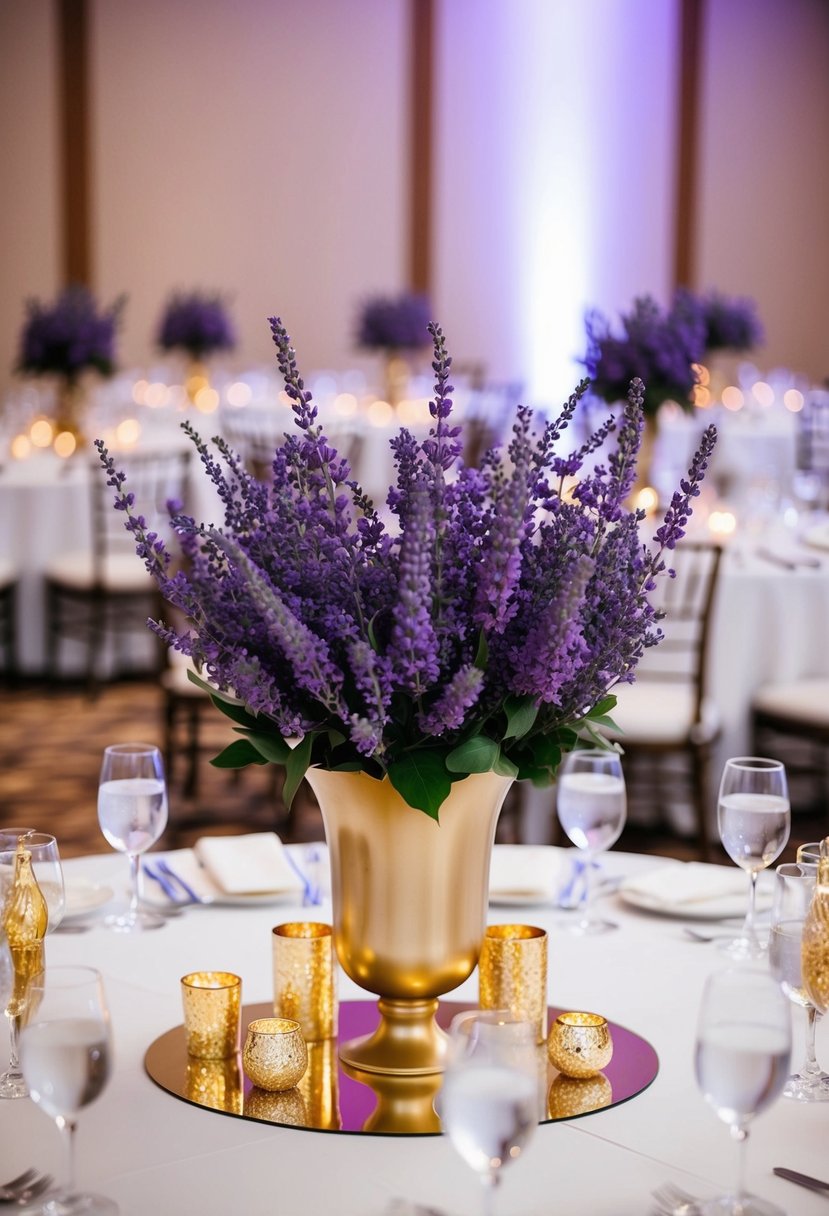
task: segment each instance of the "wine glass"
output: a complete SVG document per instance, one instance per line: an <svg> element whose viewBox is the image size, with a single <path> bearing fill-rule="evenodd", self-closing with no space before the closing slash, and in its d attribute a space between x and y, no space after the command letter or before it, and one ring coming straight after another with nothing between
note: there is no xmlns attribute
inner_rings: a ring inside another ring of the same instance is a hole
<svg viewBox="0 0 829 1216"><path fill-rule="evenodd" d="M130 902L126 912L107 917L104 923L115 931L130 932L159 928L165 923L164 917L140 906L140 855L159 839L167 823L167 796L161 752L155 746L137 743L109 745L104 752L98 790L98 820L107 842L116 850L128 853L131 872L131 889Z"/></svg>
<svg viewBox="0 0 829 1216"><path fill-rule="evenodd" d="M65 906L65 893L63 873L57 842L54 836L27 828L3 830L0 834L0 905L5 909L6 900L13 883L18 841L22 839L31 857L31 869L47 906L47 935L57 929L63 918ZM28 1091L19 1065L19 1038L28 1003L28 992L32 968L42 969L42 950L23 947L18 958L8 945L12 968L12 985L3 1002L5 1015L9 1019L10 1047L8 1068L0 1077L0 1099L27 1097Z"/></svg>
<svg viewBox="0 0 829 1216"><path fill-rule="evenodd" d="M829 1100L829 1075L820 1068L815 1051L815 1028L820 1014L804 989L802 977L801 954L803 924L815 888L817 868L802 864L782 864L776 868L776 874L769 943L769 962L771 972L789 999L807 1011L805 1061L800 1070L787 1079L783 1092L784 1096L808 1102Z"/></svg>
<svg viewBox="0 0 829 1216"><path fill-rule="evenodd" d="M483 1216L492 1216L495 1191L504 1167L518 1159L538 1124L541 1098L540 1067L533 1024L513 1018L510 1012L501 1010L473 1011L457 1014L450 1026L447 1061L442 1088L436 1104L443 1129L464 1161L476 1171L483 1185Z"/></svg>
<svg viewBox="0 0 829 1216"><path fill-rule="evenodd" d="M619 753L610 749L585 749L571 752L562 766L557 783L557 814L562 828L572 843L585 853L585 894L579 919L567 926L571 932L582 934L599 934L618 927L614 922L592 917L591 900L593 863L596 855L611 847L620 836L626 820L626 789Z"/></svg>
<svg viewBox="0 0 829 1216"><path fill-rule="evenodd" d="M42 973L32 986L30 1012L21 1036L21 1065L33 1101L55 1121L64 1138L67 1155L67 1180L65 1186L47 1196L42 1211L45 1216L67 1216L71 1213L82 1212L91 1216L108 1216L119 1212L117 1204L104 1196L76 1192L74 1141L78 1113L101 1094L108 1080L111 1066L111 1038L110 1021L101 975L94 968L78 966L56 966Z"/></svg>
<svg viewBox="0 0 829 1216"><path fill-rule="evenodd" d="M719 835L724 848L734 862L749 873L750 883L748 909L740 935L735 939L724 944L722 948L735 959L759 958L765 951L756 934L756 886L758 874L778 857L788 840L791 821L785 765L776 760L757 757L740 757L727 760L721 778L718 803Z"/></svg>
<svg viewBox="0 0 829 1216"><path fill-rule="evenodd" d="M706 982L700 1009L695 1052L695 1070L698 1087L721 1120L727 1124L739 1150L735 1191L698 1205L703 1216L719 1213L735 1216L785 1216L778 1207L745 1191L745 1153L749 1123L781 1094L789 1070L791 1051L791 1021L788 1004L779 985L767 971L747 964L711 975Z"/></svg>

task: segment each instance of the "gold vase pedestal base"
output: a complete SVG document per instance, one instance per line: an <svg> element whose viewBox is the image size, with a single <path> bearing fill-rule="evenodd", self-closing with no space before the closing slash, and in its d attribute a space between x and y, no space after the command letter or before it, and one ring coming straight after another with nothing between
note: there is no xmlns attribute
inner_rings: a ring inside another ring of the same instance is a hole
<svg viewBox="0 0 829 1216"><path fill-rule="evenodd" d="M416 1077L442 1073L444 1069L447 1047L447 1036L434 1019L438 1008L438 999L417 1001L382 998L376 1003L380 1013L380 1023L372 1034L340 1044L339 1055L344 1064L355 1070L376 1075L382 1074L392 1077Z"/></svg>

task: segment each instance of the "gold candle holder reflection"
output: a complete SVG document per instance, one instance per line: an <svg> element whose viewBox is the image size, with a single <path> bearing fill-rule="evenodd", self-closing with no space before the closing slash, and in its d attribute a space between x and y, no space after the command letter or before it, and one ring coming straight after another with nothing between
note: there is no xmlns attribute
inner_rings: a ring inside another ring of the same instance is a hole
<svg viewBox="0 0 829 1216"><path fill-rule="evenodd" d="M339 1107L338 1060L335 1039L325 1039L306 1043L308 1066L305 1074L297 1086L304 1099L309 1125L315 1128L336 1130L341 1127L341 1116Z"/></svg>
<svg viewBox="0 0 829 1216"><path fill-rule="evenodd" d="M334 978L334 952L332 926L317 922L291 922L274 926L273 934L274 1013L276 1017L288 1018L299 1022L305 1042L315 1042L333 1037L336 1033L337 1015L337 1001Z"/></svg>
<svg viewBox="0 0 829 1216"><path fill-rule="evenodd" d="M576 1078L560 1073L553 1081L549 1088L547 1100L547 1112L550 1119L564 1119L591 1112L607 1106L612 1102L612 1087L608 1078L601 1073L588 1077Z"/></svg>
<svg viewBox="0 0 829 1216"><path fill-rule="evenodd" d="M534 926L518 924L501 924L488 926L482 945L479 961L479 1004L483 1010L508 1009L516 1019L529 1022L535 1026L537 1043L544 1043L547 1032L547 933L542 929Z"/></svg>
<svg viewBox="0 0 829 1216"><path fill-rule="evenodd" d="M272 1091L255 1086L248 1092L244 1100L244 1113L246 1117L289 1126L308 1127L309 1121L304 1096L296 1086L282 1091Z"/></svg>
<svg viewBox="0 0 829 1216"><path fill-rule="evenodd" d="M258 1088L270 1091L283 1091L295 1087L306 1071L308 1059L306 1047L299 1024L294 1020L282 1018L260 1018L250 1022L243 1051L243 1067L246 1074Z"/></svg>
<svg viewBox="0 0 829 1216"><path fill-rule="evenodd" d="M181 986L185 1033L188 1055L200 1059L223 1059L234 1055L239 1051L241 999L241 979L237 974L221 971L200 971L187 974L181 980Z"/></svg>
<svg viewBox="0 0 829 1216"><path fill-rule="evenodd" d="M186 1068L185 1095L192 1102L214 1109L240 1115L243 1113L243 1089L241 1065L238 1054L226 1059L200 1059L188 1056Z"/></svg>
<svg viewBox="0 0 829 1216"><path fill-rule="evenodd" d="M594 1013L573 1011L560 1014L551 1027L547 1045L548 1060L562 1073L572 1078L587 1078L595 1076L610 1062L613 1052L613 1044L606 1018Z"/></svg>

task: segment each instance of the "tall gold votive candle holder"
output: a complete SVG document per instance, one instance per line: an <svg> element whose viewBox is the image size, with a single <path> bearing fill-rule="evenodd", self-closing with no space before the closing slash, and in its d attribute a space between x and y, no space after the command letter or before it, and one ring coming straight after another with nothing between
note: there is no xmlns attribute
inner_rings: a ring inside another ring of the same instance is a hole
<svg viewBox="0 0 829 1216"><path fill-rule="evenodd" d="M240 1040L241 978L233 973L222 971L197 971L181 977L181 988L186 1042L188 1055L200 1059L225 1059L238 1052Z"/></svg>
<svg viewBox="0 0 829 1216"><path fill-rule="evenodd" d="M613 1052L613 1043L608 1023L602 1015L588 1012L571 1011L560 1014L555 1020L550 1030L547 1045L548 1059L561 1073L572 1078L587 1078L596 1076L610 1062Z"/></svg>
<svg viewBox="0 0 829 1216"><path fill-rule="evenodd" d="M273 952L274 1012L276 1017L292 1019L299 1023L306 1043L317 1042L335 1036L337 1027L337 999L335 983L335 962L332 925L316 922L288 922L273 927Z"/></svg>
<svg viewBox="0 0 829 1216"><path fill-rule="evenodd" d="M276 1092L292 1089L303 1077L307 1068L308 1059L306 1046L298 1021L284 1018L261 1018L251 1021L248 1027L242 1060L245 1073L259 1089Z"/></svg>
<svg viewBox="0 0 829 1216"><path fill-rule="evenodd" d="M479 1005L484 1010L509 1009L515 1019L532 1023L535 1028L537 1044L544 1043L547 1033L547 933L539 927L520 924L498 924L488 926L482 945L479 961Z"/></svg>

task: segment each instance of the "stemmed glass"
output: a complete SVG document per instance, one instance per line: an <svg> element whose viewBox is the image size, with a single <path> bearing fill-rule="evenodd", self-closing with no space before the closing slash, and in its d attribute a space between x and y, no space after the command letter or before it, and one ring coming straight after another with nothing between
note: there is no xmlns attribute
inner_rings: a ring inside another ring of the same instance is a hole
<svg viewBox="0 0 829 1216"><path fill-rule="evenodd" d="M140 855L159 839L167 823L167 794L161 753L156 746L137 743L109 745L104 752L98 790L98 817L100 826L107 841L113 848L128 855L131 873L131 889L130 902L126 912L107 917L104 923L115 931L130 932L159 928L166 922L162 916L140 906Z"/></svg>
<svg viewBox="0 0 829 1216"><path fill-rule="evenodd" d="M470 1011L456 1015L451 1024L446 1069L437 1105L443 1129L462 1158L477 1172L483 1187L483 1216L492 1216L495 1190L499 1184L503 1167L519 1158L539 1122L541 1085L535 1030L531 1023L514 1019L509 1011Z"/></svg>
<svg viewBox="0 0 829 1216"><path fill-rule="evenodd" d="M783 763L772 759L753 757L727 759L721 779L718 803L718 819L720 839L726 851L734 862L749 873L750 885L748 909L740 936L721 947L735 959L759 958L765 951L756 934L756 887L758 874L778 857L788 840L791 822L786 773Z"/></svg>
<svg viewBox="0 0 829 1216"><path fill-rule="evenodd" d="M54 836L26 828L16 829L4 829L0 834L0 908L4 906L14 878L17 843L22 838L31 857L32 870L47 906L47 935L57 929L63 918L65 906L65 893L63 873L58 846ZM19 968L14 967L14 952L8 946L12 964L12 987L3 1002L5 1014L9 1020L10 1046L8 1069L0 1076L0 1099L27 1097L28 1091L19 1065L19 1040L21 1028L28 1004L29 987L25 975L25 960L18 960ZM14 971L21 970L21 980L15 981Z"/></svg>
<svg viewBox="0 0 829 1216"><path fill-rule="evenodd" d="M805 1061L798 1072L788 1078L783 1091L784 1096L808 1102L829 1100L829 1075L821 1069L816 1057L815 1046L816 1023L820 1014L803 987L801 957L803 923L815 889L816 869L803 863L777 866L769 943L769 961L771 972L790 1000L807 1011Z"/></svg>
<svg viewBox="0 0 829 1216"><path fill-rule="evenodd" d="M591 903L593 862L596 856L612 846L620 835L626 821L626 789L619 753L610 749L585 749L570 752L561 768L557 783L557 814L562 827L570 841L585 854L585 894L579 919L566 925L570 931L579 934L599 934L618 927L613 921L593 918Z"/></svg>
<svg viewBox="0 0 829 1216"><path fill-rule="evenodd" d="M94 1216L108 1216L119 1212L117 1204L104 1196L76 1192L74 1141L78 1113L101 1094L108 1080L111 1066L111 1041L110 1020L100 973L91 967L57 966L43 973L32 987L31 1011L21 1037L21 1064L33 1101L55 1121L65 1141L67 1153L67 1181L65 1186L47 1197L42 1210L44 1216L66 1216L81 1212Z"/></svg>
<svg viewBox="0 0 829 1216"><path fill-rule="evenodd" d="M728 1128L739 1149L735 1191L700 1204L700 1212L708 1216L718 1213L734 1216L785 1216L776 1206L745 1191L745 1154L749 1123L779 1096L788 1073L791 1053L791 1021L788 1005L780 987L767 970L744 965L708 976L699 1015L695 1054L696 1081L702 1094Z"/></svg>

